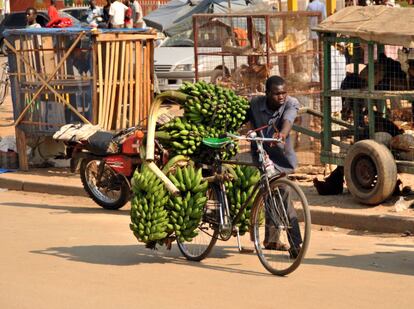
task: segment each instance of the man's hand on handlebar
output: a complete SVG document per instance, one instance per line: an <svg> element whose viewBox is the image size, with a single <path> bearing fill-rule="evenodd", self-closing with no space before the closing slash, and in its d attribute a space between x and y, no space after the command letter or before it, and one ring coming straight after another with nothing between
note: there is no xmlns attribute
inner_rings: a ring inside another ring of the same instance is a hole
<svg viewBox="0 0 414 309"><path fill-rule="evenodd" d="M279 142L271 142L270 145L271 147L275 147L278 143L284 145L286 141L286 136L287 138L286 134L285 134L281 132L275 132L272 137L273 138L280 140Z"/></svg>

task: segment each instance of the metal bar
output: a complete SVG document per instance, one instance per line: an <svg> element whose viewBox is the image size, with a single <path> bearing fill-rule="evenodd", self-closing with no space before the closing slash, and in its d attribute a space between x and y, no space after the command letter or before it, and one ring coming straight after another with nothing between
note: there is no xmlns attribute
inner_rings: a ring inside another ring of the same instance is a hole
<svg viewBox="0 0 414 309"><path fill-rule="evenodd" d="M323 113L320 112L309 108L301 108L300 110L299 108L298 114L301 115L307 113L311 115L316 117L323 118ZM334 123L344 126L348 128L352 128L353 126L347 122L337 118L333 117L331 117L331 121Z"/></svg>
<svg viewBox="0 0 414 309"><path fill-rule="evenodd" d="M324 88L323 91L323 133L324 131L323 138L323 150L329 152L332 148L332 139L331 133L332 129L331 124L332 126L331 119L331 99L328 93L331 89L331 51L329 42L326 41L324 36L323 39L324 61L324 65L323 72L324 70L323 81Z"/></svg>
<svg viewBox="0 0 414 309"><path fill-rule="evenodd" d="M374 77L374 46L373 42L369 42L368 45L368 87L369 91L374 91L375 84ZM372 99L368 99L368 111L369 131L369 135L372 140L374 138L375 130L375 117L373 108L374 102Z"/></svg>
<svg viewBox="0 0 414 309"><path fill-rule="evenodd" d="M374 91L355 89L349 90L332 90L327 92L327 96L337 96L350 98L371 99L397 99L414 100L414 91L380 91L374 90Z"/></svg>
<svg viewBox="0 0 414 309"><path fill-rule="evenodd" d="M194 56L195 74L195 80L198 81L198 59L198 30L196 20L196 16L198 15L193 15L193 20L192 18L193 24L193 32L194 38L193 36L194 46Z"/></svg>

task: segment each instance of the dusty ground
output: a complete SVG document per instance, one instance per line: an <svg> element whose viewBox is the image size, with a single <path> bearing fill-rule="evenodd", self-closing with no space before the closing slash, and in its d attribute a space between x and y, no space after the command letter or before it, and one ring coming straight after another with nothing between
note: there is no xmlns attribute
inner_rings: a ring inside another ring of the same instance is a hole
<svg viewBox="0 0 414 309"><path fill-rule="evenodd" d="M150 251L136 241L129 229L128 209L117 212L110 212L100 209L87 198L56 196L8 191L0 193L0 241L2 248L0 259L0 308L183 308L273 308L284 306L291 308L412 308L414 283L414 241L412 237L404 238L394 235L370 235L335 229L314 229L309 253L305 262L296 272L285 278L275 277L268 274L254 254L238 254L234 241L220 242L210 257L199 263L192 263L183 259L175 246L172 251Z"/></svg>

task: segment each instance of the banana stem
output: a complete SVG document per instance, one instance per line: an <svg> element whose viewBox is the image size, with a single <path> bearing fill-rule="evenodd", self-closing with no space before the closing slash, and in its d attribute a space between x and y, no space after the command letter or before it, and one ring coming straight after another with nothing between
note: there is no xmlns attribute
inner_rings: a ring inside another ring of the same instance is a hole
<svg viewBox="0 0 414 309"><path fill-rule="evenodd" d="M148 166L155 174L160 180L164 182L168 191L174 195L178 195L180 191L158 167L154 162L155 153L155 135L156 123L159 116L159 110L162 103L166 101L178 101L178 103L184 103L187 99L187 95L183 93L175 91L167 91L157 96L154 101L150 108L148 119L147 134L146 161L149 163Z"/></svg>

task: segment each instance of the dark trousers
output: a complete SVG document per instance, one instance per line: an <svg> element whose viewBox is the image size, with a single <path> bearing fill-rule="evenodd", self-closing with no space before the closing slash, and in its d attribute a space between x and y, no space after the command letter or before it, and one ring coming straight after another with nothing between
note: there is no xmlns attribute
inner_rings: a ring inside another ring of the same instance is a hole
<svg viewBox="0 0 414 309"><path fill-rule="evenodd" d="M285 208L289 219L290 225L287 232L288 234L289 243L290 247L299 248L302 243L302 239L300 229L296 211L290 198L290 192L285 189L279 188L280 195L283 201L283 205ZM270 243L279 242L280 232L277 228L276 229L275 222L269 218L269 210L266 209L265 216L265 236L264 243ZM277 205L280 206L280 199L279 195L276 190L275 192L273 192ZM267 202L265 207L269 207ZM277 223L281 222L276 222Z"/></svg>

